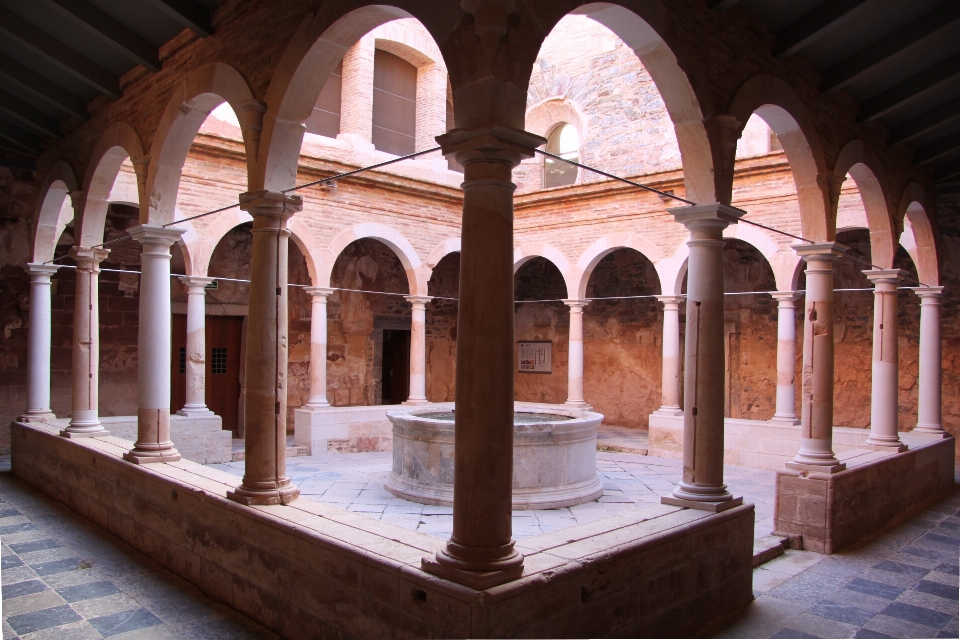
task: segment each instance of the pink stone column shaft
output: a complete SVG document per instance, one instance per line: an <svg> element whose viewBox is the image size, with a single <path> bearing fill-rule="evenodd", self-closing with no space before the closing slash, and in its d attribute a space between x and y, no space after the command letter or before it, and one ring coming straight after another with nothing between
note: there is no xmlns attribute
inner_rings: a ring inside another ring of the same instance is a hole
<svg viewBox="0 0 960 640"><path fill-rule="evenodd" d="M287 504L299 496L299 490L285 474L288 337L287 280L289 231L286 227L287 221L293 214L302 209L302 199L298 196L266 191L242 193L240 197L241 208L253 217L253 251L251 265L250 301L246 342L246 393L244 405L245 429L245 471L241 485L226 496L230 499L248 505Z"/></svg>
<svg viewBox="0 0 960 640"><path fill-rule="evenodd" d="M942 287L919 287L912 289L921 299L919 370L918 383L918 423L914 432L945 437L949 434L942 427L941 393L942 379L941 306Z"/></svg>
<svg viewBox="0 0 960 640"><path fill-rule="evenodd" d="M177 413L186 416L209 416L216 415L205 405L205 374L206 368L205 319L206 315L205 298L206 286L216 280L214 278L187 276L179 278L187 288L187 324L186 347L186 390L184 407Z"/></svg>
<svg viewBox="0 0 960 640"><path fill-rule="evenodd" d="M328 288L310 287L305 290L312 298L311 313L310 380L310 393L306 408L321 408L330 406L327 397L327 299L335 290Z"/></svg>
<svg viewBox="0 0 960 640"><path fill-rule="evenodd" d="M725 367L724 332L723 230L743 215L743 211L724 205L715 203L670 209L677 222L685 225L690 232L687 285L686 332L684 378L684 429L683 476L671 496L663 496L662 503L713 511L718 511L742 504L742 497L734 498L723 483Z"/></svg>
<svg viewBox="0 0 960 640"><path fill-rule="evenodd" d="M807 263L803 339L803 352L801 402L801 429L800 448L792 462L786 463L786 467L801 470L831 473L847 468L834 456L832 444L834 387L834 351L833 270L835 260L846 251L846 247L837 243L794 244L793 249Z"/></svg>
<svg viewBox="0 0 960 640"><path fill-rule="evenodd" d="M123 456L125 460L138 464L173 462L182 458L170 439L171 368L172 332L170 268L171 258L170 247L185 231L153 225L139 225L128 230L131 236L142 244L141 261L138 348L138 434L134 448Z"/></svg>
<svg viewBox="0 0 960 640"><path fill-rule="evenodd" d="M565 405L586 409L590 407L584 400L584 355L583 332L583 314L585 306L589 305L589 300L576 300L572 299L563 301L569 308L568 362L568 395Z"/></svg>
<svg viewBox="0 0 960 640"><path fill-rule="evenodd" d="M72 360L72 397L71 420L69 426L59 433L66 438L109 435L107 431L103 428L98 417L99 349L99 297L98 292L99 266L109 253L109 249L73 247L70 252L77 264L77 281L75 294L74 337Z"/></svg>
<svg viewBox="0 0 960 640"><path fill-rule="evenodd" d="M51 409L50 395L51 341L52 330L51 277L58 269L60 265L31 263L25 267L30 277L29 325L28 330L28 376L27 405L25 413L18 419L22 422L48 422L56 418Z"/></svg>
<svg viewBox="0 0 960 640"><path fill-rule="evenodd" d="M679 307L686 299L682 296L658 296L657 298L664 306L662 349L662 404L656 413L666 415L682 415L683 411L680 405L680 380L681 364L679 314Z"/></svg>
<svg viewBox="0 0 960 640"><path fill-rule="evenodd" d="M789 291L770 294L778 303L778 330L776 407L773 420L789 424L799 424L800 422L796 414L796 307L795 302L798 296L797 292Z"/></svg>
<svg viewBox="0 0 960 640"><path fill-rule="evenodd" d="M864 445L885 450L903 451L907 449L900 439L898 432L899 419L898 384L899 363L898 342L898 285L906 273L900 270L871 269L863 272L875 285L873 336L871 414L871 433Z"/></svg>
<svg viewBox="0 0 960 640"><path fill-rule="evenodd" d="M412 307L410 352L409 395L408 400L403 404L424 404L428 402L425 394L426 390L426 315L425 306L433 298L429 296L405 296L405 299L411 303Z"/></svg>
<svg viewBox="0 0 960 640"><path fill-rule="evenodd" d="M464 167L461 265L457 349L453 529L450 540L432 557L423 558L423 570L479 589L520 578L524 559L512 541L512 510L514 394L513 196L512 169L546 140L523 131L501 126L474 129L456 129L438 138L445 155L453 153Z"/></svg>

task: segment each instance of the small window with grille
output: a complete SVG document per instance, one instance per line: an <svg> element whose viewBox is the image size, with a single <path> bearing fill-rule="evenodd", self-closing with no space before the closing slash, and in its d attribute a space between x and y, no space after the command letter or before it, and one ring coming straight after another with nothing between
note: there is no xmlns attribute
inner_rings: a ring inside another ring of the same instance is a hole
<svg viewBox="0 0 960 640"><path fill-rule="evenodd" d="M227 373L227 348L223 347L213 347L211 357L211 373L215 375L223 375Z"/></svg>
<svg viewBox="0 0 960 640"><path fill-rule="evenodd" d="M179 374L184 375L186 372L186 347L179 347Z"/></svg>

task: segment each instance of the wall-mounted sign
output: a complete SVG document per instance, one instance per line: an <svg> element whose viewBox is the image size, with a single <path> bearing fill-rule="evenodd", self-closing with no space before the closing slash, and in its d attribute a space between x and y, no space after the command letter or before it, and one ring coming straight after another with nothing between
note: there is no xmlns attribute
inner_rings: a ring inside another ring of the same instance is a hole
<svg viewBox="0 0 960 640"><path fill-rule="evenodd" d="M518 344L518 372L523 373L539 373L548 374L552 373L552 342L548 341L520 341Z"/></svg>

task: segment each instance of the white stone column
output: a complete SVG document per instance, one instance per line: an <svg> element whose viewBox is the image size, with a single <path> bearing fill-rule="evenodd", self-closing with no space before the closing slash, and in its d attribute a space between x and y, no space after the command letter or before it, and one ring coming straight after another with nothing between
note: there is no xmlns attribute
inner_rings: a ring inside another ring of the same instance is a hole
<svg viewBox="0 0 960 640"><path fill-rule="evenodd" d="M912 289L921 299L919 371L918 382L918 423L913 432L937 436L944 438L950 436L942 427L941 403L942 369L941 308L942 285L933 287L918 287Z"/></svg>
<svg viewBox="0 0 960 640"><path fill-rule="evenodd" d="M583 310L589 304L589 300L581 300L571 299L563 301L569 308L568 365L568 397L565 403L566 405L588 410L592 408L584 401L584 356L583 333Z"/></svg>
<svg viewBox="0 0 960 640"><path fill-rule="evenodd" d="M304 408L321 408L330 406L327 397L327 326L328 322L327 313L327 298L336 291L331 288L310 287L304 290L312 297L311 316L310 380L310 397Z"/></svg>
<svg viewBox="0 0 960 640"><path fill-rule="evenodd" d="M137 439L133 449L123 455L125 460L138 464L173 462L181 459L170 438L171 369L172 333L170 271L171 255L170 248L185 231L154 225L139 225L128 230L132 238L142 244L141 261L138 348L138 392Z"/></svg>
<svg viewBox="0 0 960 640"><path fill-rule="evenodd" d="M658 301L664 304L663 314L662 361L662 405L655 413L659 415L676 416L684 415L680 404L680 373L681 369L680 346L679 307L686 299L682 296L657 296Z"/></svg>
<svg viewBox="0 0 960 640"><path fill-rule="evenodd" d="M796 291L771 293L772 297L778 301L778 330L777 363L776 409L772 420L779 422L794 425L801 423L796 414L796 307L795 302L799 297Z"/></svg>
<svg viewBox="0 0 960 640"><path fill-rule="evenodd" d="M51 408L50 393L51 344L52 324L51 293L51 276L59 269L59 265L34 263L28 263L25 268L30 277L29 324L28 331L28 378L27 405L25 413L17 419L22 422L50 422L56 418Z"/></svg>
<svg viewBox="0 0 960 640"><path fill-rule="evenodd" d="M428 402L425 394L426 390L426 332L425 305L432 300L432 296L405 296L406 300L411 303L412 307L410 353L409 364L410 369L409 380L409 398L402 404L409 405L424 404Z"/></svg>
<svg viewBox="0 0 960 640"><path fill-rule="evenodd" d="M785 463L787 468L809 471L832 473L845 469L847 465L839 463L832 450L834 386L834 347L833 272L834 261L846 251L846 247L835 242L792 245L793 249L807 263L803 339L800 448L792 462Z"/></svg>
<svg viewBox="0 0 960 640"><path fill-rule="evenodd" d="M205 287L216 280L213 278L189 276L183 276L179 279L187 288L187 324L186 347L186 384L185 405L178 411L179 415L199 417L216 415L205 405L205 375L206 367L205 354L206 350L205 339Z"/></svg>
<svg viewBox="0 0 960 640"><path fill-rule="evenodd" d="M72 247L70 254L77 263L77 278L75 294L74 337L72 360L72 397L71 420L69 426L60 432L61 436L72 438L110 435L102 426L98 416L99 354L99 298L98 291L100 264L109 254L109 250L101 248Z"/></svg>
<svg viewBox="0 0 960 640"><path fill-rule="evenodd" d="M267 191L256 191L240 194L240 208L253 216L253 247L251 265L250 301L246 341L244 421L245 471L241 485L227 494L228 499L247 505L288 504L299 496L299 490L285 474L286 426L288 383L288 243L290 234L286 222L296 212L302 210L302 200L299 196Z"/></svg>
<svg viewBox="0 0 960 640"><path fill-rule="evenodd" d="M899 387L898 380L899 366L898 343L898 286L906 272L895 269L871 269L863 272L875 284L875 296L873 334L871 414L871 432L864 446L883 450L904 451L908 448L899 438L898 399Z"/></svg>
<svg viewBox="0 0 960 640"><path fill-rule="evenodd" d="M373 150L372 135L373 96L375 40L370 34L364 36L352 47L348 50L343 59L340 134L336 137L351 143L356 149Z"/></svg>
<svg viewBox="0 0 960 640"><path fill-rule="evenodd" d="M742 497L733 498L723 481L724 444L725 348L724 332L723 231L730 223L736 223L744 212L729 206L715 203L670 209L677 222L684 224L690 233L688 266L684 382L685 397L684 406L683 477L672 494L661 498L662 503L717 512L742 504Z"/></svg>

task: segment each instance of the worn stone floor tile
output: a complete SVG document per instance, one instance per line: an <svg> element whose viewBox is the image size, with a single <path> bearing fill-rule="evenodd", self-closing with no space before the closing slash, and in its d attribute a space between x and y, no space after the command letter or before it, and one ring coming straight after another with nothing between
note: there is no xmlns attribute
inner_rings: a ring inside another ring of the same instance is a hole
<svg viewBox="0 0 960 640"><path fill-rule="evenodd" d="M63 546L60 542L52 538L44 538L39 540L10 545L10 549L17 554L23 554L50 549L59 548Z"/></svg>
<svg viewBox="0 0 960 640"><path fill-rule="evenodd" d="M227 617L221 620L202 622L196 622L176 625L176 629L185 637L194 640L281 640L278 636L248 620L231 617Z"/></svg>
<svg viewBox="0 0 960 640"><path fill-rule="evenodd" d="M765 595L761 595L745 608L742 615L729 626L713 637L718 638L768 638L796 618L807 611L810 606L802 603L787 601Z"/></svg>
<svg viewBox="0 0 960 640"><path fill-rule="evenodd" d="M852 638L859 626L854 624L850 624L822 617L814 614L815 608L801 615L789 622L789 628L798 631L810 634L812 636L822 638Z"/></svg>
<svg viewBox="0 0 960 640"><path fill-rule="evenodd" d="M789 575L774 571L767 570L762 566L753 570L753 587L754 591L764 593L777 586L791 577Z"/></svg>
<svg viewBox="0 0 960 640"><path fill-rule="evenodd" d="M67 604L56 607L48 608L18 615L8 616L6 620L17 634L21 636L37 631L80 621L81 617Z"/></svg>
<svg viewBox="0 0 960 640"><path fill-rule="evenodd" d="M796 575L816 564L825 558L825 556L811 552L792 550L787 549L784 555L764 564L764 568L771 571L775 571L789 575Z"/></svg>
<svg viewBox="0 0 960 640"><path fill-rule="evenodd" d="M73 623L46 629L22 636L22 640L91 640L103 638L87 621L79 621Z"/></svg>
<svg viewBox="0 0 960 640"><path fill-rule="evenodd" d="M0 583L5 587L12 584L31 580L38 577L36 573L30 567L24 566L20 566L13 568L0 571ZM3 596L6 597L5 591Z"/></svg>
<svg viewBox="0 0 960 640"><path fill-rule="evenodd" d="M120 612L96 618L90 619L90 624L102 635L107 638L131 631L135 631L162 624L161 620L144 607L132 610Z"/></svg>
<svg viewBox="0 0 960 640"><path fill-rule="evenodd" d="M19 555L23 562L31 566L41 563L75 557L76 553L71 549L64 547L34 551L27 553L20 553Z"/></svg>
<svg viewBox="0 0 960 640"><path fill-rule="evenodd" d="M905 573L897 573L876 569L868 569L859 577L872 581L902 588L908 588L912 586L922 577L915 574Z"/></svg>
<svg viewBox="0 0 960 640"><path fill-rule="evenodd" d="M116 593L116 594L85 600L78 602L72 603L72 608L86 619L91 619L114 614L135 609L141 606L139 602L127 595L122 593Z"/></svg>
<svg viewBox="0 0 960 640"><path fill-rule="evenodd" d="M810 571L820 574L851 579L856 577L871 567L870 565L856 560L845 558L839 558L832 556L827 556L811 566Z"/></svg>
<svg viewBox="0 0 960 640"><path fill-rule="evenodd" d="M846 588L836 592L828 599L823 602L833 602L849 606L856 607L874 614L878 613L888 606L892 600Z"/></svg>
<svg viewBox="0 0 960 640"><path fill-rule="evenodd" d="M110 636L111 640L182 640L186 637L179 633L173 628L167 625L159 625L157 626L134 630Z"/></svg>
<svg viewBox="0 0 960 640"><path fill-rule="evenodd" d="M47 590L36 593L6 600L3 603L3 610L4 616L9 617L55 607L66 604L66 601L55 592L50 590Z"/></svg>
<svg viewBox="0 0 960 640"><path fill-rule="evenodd" d="M946 598L931 594L915 590L907 590L897 598L896 602L901 602L921 607L942 613L948 616L955 614L958 610L958 600L956 597L952 598Z"/></svg>
<svg viewBox="0 0 960 640"><path fill-rule="evenodd" d="M914 590L954 602L960 600L960 590L956 587L924 579L922 579L914 586Z"/></svg>
<svg viewBox="0 0 960 640"><path fill-rule="evenodd" d="M844 589L859 592L890 601L895 600L904 591L903 587L875 581L864 577L858 577L849 582Z"/></svg>
<svg viewBox="0 0 960 640"><path fill-rule="evenodd" d="M880 613L883 615L897 618L937 629L942 629L950 619L950 614L941 612L936 610L899 600L892 603Z"/></svg>
<svg viewBox="0 0 960 640"><path fill-rule="evenodd" d="M831 599L832 595L846 583L844 579L808 572L804 572L792 577L769 591L768 595L783 599L814 605L825 599Z"/></svg>
<svg viewBox="0 0 960 640"><path fill-rule="evenodd" d="M900 638L934 638L940 630L882 614L878 614L864 625L864 628L884 633L891 637Z"/></svg>
<svg viewBox="0 0 960 640"><path fill-rule="evenodd" d="M4 586L2 590L2 597L4 601L11 600L49 590L48 586L33 573L33 579L18 582Z"/></svg>
<svg viewBox="0 0 960 640"><path fill-rule="evenodd" d="M936 571L932 571L922 578L926 581L934 582L955 587L958 586L958 576L954 574L950 574Z"/></svg>
<svg viewBox="0 0 960 640"><path fill-rule="evenodd" d="M40 562L29 566L41 577L71 571L75 571L80 570L82 561L78 556L71 556L62 559Z"/></svg>
<svg viewBox="0 0 960 640"><path fill-rule="evenodd" d="M0 632L2 632L2 636L3 640L8 640L17 637L16 633L4 620L0 626Z"/></svg>
<svg viewBox="0 0 960 640"><path fill-rule="evenodd" d="M861 628L855 633L854 638L862 639L860 638L868 639L872 638L879 639L892 638L892 636L865 628Z"/></svg>

